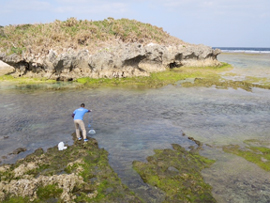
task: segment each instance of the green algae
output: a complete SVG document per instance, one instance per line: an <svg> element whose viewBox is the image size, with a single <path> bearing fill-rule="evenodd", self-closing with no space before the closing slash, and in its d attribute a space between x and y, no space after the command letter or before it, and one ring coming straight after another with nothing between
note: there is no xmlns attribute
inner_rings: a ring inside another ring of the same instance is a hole
<svg viewBox="0 0 270 203"><path fill-rule="evenodd" d="M82 178L83 182L75 184L73 189L69 195L75 197L72 202L144 202L140 199L122 183L120 179L108 163L108 152L103 149L99 149L96 139L91 139L86 143L82 141L77 141L74 134L74 145L70 146L65 150L59 151L57 147L49 148L46 153L41 149L36 150L34 153L29 155L25 158L16 162L15 164L9 166L9 170L4 171L0 171L0 177L5 176L5 180L7 184L13 180L19 181L31 177L31 179L39 177L49 177L64 174L74 174L78 177ZM55 184L44 185L42 184L37 186L37 197L31 202L62 202L61 195L64 188L60 188ZM8 193L6 190L4 202L29 202L27 198L22 195ZM15 176L13 171L17 168L31 163L37 166L36 168L28 170L26 169L22 174Z"/></svg>
<svg viewBox="0 0 270 203"><path fill-rule="evenodd" d="M1 202L3 203L22 203L31 202L29 198L27 197L10 197L8 198L6 198L8 199Z"/></svg>
<svg viewBox="0 0 270 203"><path fill-rule="evenodd" d="M12 170L12 167L11 170L4 171L0 171L0 182L5 181L12 181L10 180L14 179L15 174L14 173Z"/></svg>
<svg viewBox="0 0 270 203"><path fill-rule="evenodd" d="M184 80L188 78L209 77L217 77L220 73L231 69L232 68L229 64L223 63L221 64L223 65L214 67L188 67L168 68L167 70L160 72L156 72L152 73L148 76L131 77L123 78L113 78L111 79L107 78L103 78L97 79L86 77L77 79L76 82L82 84L86 87L119 87L142 88L157 88L165 86L170 84L175 85L179 81Z"/></svg>
<svg viewBox="0 0 270 203"><path fill-rule="evenodd" d="M253 163L257 165L261 168L267 171L270 171L270 153L269 142L267 147L266 143L267 144L266 142L259 141L261 140L251 139L253 140L248 140L244 141L245 145L244 147L240 147L239 145L230 145L224 146L222 147L225 152L237 155L238 156L242 157L248 161Z"/></svg>
<svg viewBox="0 0 270 203"><path fill-rule="evenodd" d="M183 81L187 79L195 79L194 82L183 82L180 84L184 87L210 87L214 86L220 89L226 89L231 88L235 89L240 88L250 92L255 87L259 88L270 89L270 82L268 78L248 77L245 80L239 81L230 80L223 78L221 74L232 69L232 65L222 62L220 66L200 67L182 67L168 68L164 71L160 72L154 72L147 76L119 78L93 78L85 77L79 78L72 82L61 82L44 78L33 78L21 77L15 78L11 75L6 75L0 76L0 82L9 82L16 85L17 88L40 89L52 89L56 90L60 89L77 88L87 88L110 87L116 87L136 89L155 88L159 88L168 85L177 85L177 81Z"/></svg>
<svg viewBox="0 0 270 203"><path fill-rule="evenodd" d="M22 203L31 202L35 203L54 202L60 202L62 201L58 199L63 191L60 187L59 189L56 185L49 185L42 187L42 186L38 188L37 193L38 199L33 200L31 201L29 197L17 197L19 196L11 197L5 198L7 199L1 202L3 203Z"/></svg>
<svg viewBox="0 0 270 203"><path fill-rule="evenodd" d="M186 150L182 147L176 144L172 144L173 148L174 149L154 150L155 154L152 156L147 157L147 163L143 162L135 161L133 163L133 167L139 174L144 181L145 182L162 190L166 193L164 202L216 202L216 200L212 197L211 192L211 186L205 183L202 176L200 172L203 168L209 167L215 162L213 161L201 156L196 152L190 152Z"/></svg>
<svg viewBox="0 0 270 203"><path fill-rule="evenodd" d="M69 193L70 196L75 197L71 202L145 202L136 196L126 185L122 184L120 179L112 169L108 162L108 153L105 149L100 149L96 140L91 138L87 143L77 140L74 133L74 145L68 146L66 150L59 151L57 147L49 148L46 153L42 149L38 149L33 153L11 165L6 165L6 170L0 169L0 178L5 177L5 185L12 181L17 181L22 182L27 178L31 180L40 177L56 178L55 176L63 174L74 174L84 182L77 182ZM154 186L158 187L166 193L166 197L165 202L216 202L211 195L211 186L205 183L200 173L201 170L215 162L199 155L197 149L187 151L179 145L173 144L173 149L155 150L155 155L147 158L149 164L134 161L133 166L145 182ZM31 202L35 203L46 202L63 202L62 196L65 189L60 187L57 183L43 184L36 183L36 197L26 197L21 194L8 193L8 191L4 191L5 193L4 203L13 202ZM37 167L27 168L31 164ZM16 174L20 167L20 174Z"/></svg>
<svg viewBox="0 0 270 203"><path fill-rule="evenodd" d="M17 84L22 84L20 85L26 84L30 85L31 84L47 84L56 83L57 81L45 78L37 78L21 77L14 77L11 75L3 75L1 76L0 77L0 81L4 81L13 82Z"/></svg>
<svg viewBox="0 0 270 203"><path fill-rule="evenodd" d="M212 77L210 78L196 78L193 83L183 83L182 86L185 87L210 87L214 86L219 89L226 89L231 88L236 89L240 88L250 92L255 85L252 84L247 82L241 81L233 81L227 80L225 81L223 80L219 77Z"/></svg>
<svg viewBox="0 0 270 203"><path fill-rule="evenodd" d="M58 199L62 193L63 191L63 189L59 188L55 185L47 185L43 187L39 187L37 191L37 195L40 200L46 200L51 198Z"/></svg>
<svg viewBox="0 0 270 203"><path fill-rule="evenodd" d="M226 80L219 76L210 76L212 77L204 78L195 78L194 82L192 83L189 82L183 83L182 84L183 87L210 87L214 86L218 89L229 89L227 88L237 89L239 88L251 92L253 88L259 88L266 89L270 89L270 84L266 83L262 84L256 84L249 80L237 81L230 80Z"/></svg>
<svg viewBox="0 0 270 203"><path fill-rule="evenodd" d="M270 82L269 78L249 76L247 76L245 80L247 82L254 84L256 84L263 87L268 87L266 88L270 89Z"/></svg>
<svg viewBox="0 0 270 203"><path fill-rule="evenodd" d="M0 82L10 82L16 85L16 88L41 89L51 89L56 90L72 88L78 88L82 89L85 88L114 87L133 89L158 88L168 85L177 85L179 81L183 81L180 86L187 87L210 87L214 86L220 89L226 89L231 88L236 89L240 88L250 92L255 87L259 88L270 89L270 83L266 78L246 77L246 79L242 81L236 81L224 79L221 74L232 69L231 65L223 62L220 66L206 67L182 67L168 68L164 71L160 72L154 72L147 76L119 78L91 78L87 77L79 78L72 82L61 82L52 80L48 80L45 78L30 78L24 77L14 78L13 76L9 75L0 76ZM186 79L194 79L194 82L185 82Z"/></svg>

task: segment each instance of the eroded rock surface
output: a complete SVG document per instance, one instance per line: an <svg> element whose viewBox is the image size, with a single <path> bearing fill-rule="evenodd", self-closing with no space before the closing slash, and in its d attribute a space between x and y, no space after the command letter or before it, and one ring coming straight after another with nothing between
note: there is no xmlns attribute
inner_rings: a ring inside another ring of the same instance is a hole
<svg viewBox="0 0 270 203"><path fill-rule="evenodd" d="M182 45L168 46L151 43L147 45L143 45L138 43L119 43L118 45L110 46L112 47L103 48L94 54L93 55L86 50L82 50L76 51L70 48L68 49L64 49L62 53L58 53L51 49L46 55L38 54L35 55L30 53L26 54L18 55L17 54L7 55L4 53L0 53L0 60L1 60L15 68L14 76L43 77L50 79L70 81L80 77L103 78L117 78L137 76L147 76L152 72L158 72L163 71L167 68L183 66L216 66L221 64L217 60L217 56L220 52L220 50L214 50L210 47L203 45Z"/></svg>
<svg viewBox="0 0 270 203"><path fill-rule="evenodd" d="M49 149L46 153L42 149L38 149L32 154L12 165L4 165L0 166L0 201L3 202L91 202L133 202L137 203L142 201L124 185L110 166L108 162L108 152L99 148L96 140L92 138L87 142L77 141L74 133L74 145L70 146L65 150L59 151L57 146Z"/></svg>

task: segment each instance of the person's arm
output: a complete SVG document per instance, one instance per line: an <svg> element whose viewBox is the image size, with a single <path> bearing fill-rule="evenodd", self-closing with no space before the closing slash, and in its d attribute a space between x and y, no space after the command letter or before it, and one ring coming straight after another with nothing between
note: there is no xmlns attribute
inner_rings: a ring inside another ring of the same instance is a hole
<svg viewBox="0 0 270 203"><path fill-rule="evenodd" d="M74 118L76 111L76 109L72 114L72 118Z"/></svg>

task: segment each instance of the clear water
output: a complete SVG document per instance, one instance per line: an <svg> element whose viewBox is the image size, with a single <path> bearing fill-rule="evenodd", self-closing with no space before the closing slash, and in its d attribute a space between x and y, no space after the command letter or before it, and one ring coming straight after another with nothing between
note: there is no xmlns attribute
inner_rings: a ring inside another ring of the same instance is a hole
<svg viewBox="0 0 270 203"><path fill-rule="evenodd" d="M266 53L262 54L254 53L223 53L218 56L218 61L223 61L233 65L235 68L232 72L238 75L245 76L265 77L270 78L270 53L266 54Z"/></svg>
<svg viewBox="0 0 270 203"><path fill-rule="evenodd" d="M125 184L149 202L162 202L162 195L159 191L144 184L138 175L132 169L132 161L137 160L144 161L147 156L152 155L155 148L170 148L172 143L177 143L187 148L194 144L186 137L191 136L205 144L211 145L213 147L205 147L201 154L217 161L211 168L203 170L204 180L213 186L213 195L220 202L267 202L270 198L270 174L255 165L239 157L224 153L219 146L230 144L243 144L243 140L250 139L258 139L263 140L270 145L270 90L254 89L252 93L239 89L232 89L224 90L212 88L186 88L170 85L159 89L137 90L113 89L100 89L53 91L6 88L9 86L0 86L0 151L2 163L12 163L17 159L25 156L40 147L46 148L57 145L61 141L68 145L72 144L71 134L74 130L74 125L71 116L73 110L77 108L80 103L84 102L87 108L92 109L92 126L97 133L91 136L97 139L100 147L106 149L109 153L109 162ZM238 66L237 61L249 65L249 55L239 56L225 54L221 59L233 64L236 70L242 71L246 65ZM8 154L19 147L26 147L27 151L16 156ZM88 116L85 116L85 124L88 125ZM267 70L267 64L259 70ZM187 136L182 135L183 131Z"/></svg>

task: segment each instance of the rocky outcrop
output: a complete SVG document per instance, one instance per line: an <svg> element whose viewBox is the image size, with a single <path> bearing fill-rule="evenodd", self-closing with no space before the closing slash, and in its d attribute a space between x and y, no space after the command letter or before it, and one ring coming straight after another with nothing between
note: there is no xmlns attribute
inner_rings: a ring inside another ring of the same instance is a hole
<svg viewBox="0 0 270 203"><path fill-rule="evenodd" d="M0 165L0 202L65 202L69 203L80 202L127 202L138 203L142 201L123 184L120 179L110 166L108 160L108 152L98 147L97 141L93 138L89 138L89 142L78 141L75 133L72 133L74 144L63 150L59 150L57 146L50 148L45 152L40 148L33 153L18 161L14 164L8 165Z"/></svg>
<svg viewBox="0 0 270 203"><path fill-rule="evenodd" d="M0 199L4 199L5 195L3 191L8 191L9 193L19 195L25 197L29 197L32 201L37 198L37 195L36 190L37 190L39 186L56 185L63 190L63 191L60 197L64 202L72 202L75 197L71 196L70 197L70 192L74 189L76 185L84 183L82 179L82 177L79 177L73 174L63 174L59 175L54 175L49 177L47 176L39 176L38 178L34 178L31 176L19 180L13 180L8 183L5 181L0 182L0 188L2 189L0 193Z"/></svg>
<svg viewBox="0 0 270 203"><path fill-rule="evenodd" d="M142 76L147 76L152 72L157 72L166 70L166 68L171 68L183 66L216 66L220 64L217 60L217 56L220 52L220 50L214 50L210 47L203 45L190 45L168 46L160 45L151 43L145 46L137 43L121 43L116 46L101 49L96 53L92 55L86 50L82 50L76 51L72 49L64 49L62 53L58 53L52 49L48 51L47 55L24 54L20 55L13 54L8 56L3 53L0 53L0 60L1 60L15 68L14 76L42 77L59 80L71 80L82 77L103 78Z"/></svg>

